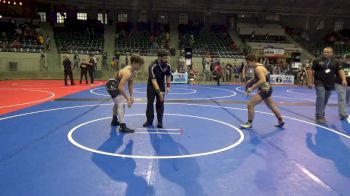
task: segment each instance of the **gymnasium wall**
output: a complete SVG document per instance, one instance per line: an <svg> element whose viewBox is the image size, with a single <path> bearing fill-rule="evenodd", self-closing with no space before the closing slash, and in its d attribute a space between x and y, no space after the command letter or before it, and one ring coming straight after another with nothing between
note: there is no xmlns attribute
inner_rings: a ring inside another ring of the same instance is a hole
<svg viewBox="0 0 350 196"><path fill-rule="evenodd" d="M32 71L40 71L40 63L39 65L40 57L41 53L22 53L4 52L0 52L0 70L1 72L5 72L9 71L9 62L13 62L17 63L17 71L31 72Z"/></svg>
<svg viewBox="0 0 350 196"><path fill-rule="evenodd" d="M238 26L238 30L240 34L247 35L253 33L251 32L255 32L256 35L264 35L267 33L270 35L277 35L281 36L285 35L285 31L280 25L274 24L267 24L261 27L258 26L254 24L240 23L236 26Z"/></svg>

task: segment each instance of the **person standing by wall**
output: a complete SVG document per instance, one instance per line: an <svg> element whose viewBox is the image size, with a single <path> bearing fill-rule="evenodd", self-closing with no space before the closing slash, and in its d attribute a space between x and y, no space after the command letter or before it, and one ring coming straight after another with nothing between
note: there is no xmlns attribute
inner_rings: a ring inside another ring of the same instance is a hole
<svg viewBox="0 0 350 196"><path fill-rule="evenodd" d="M102 63L103 69L108 70L108 62L107 57L108 59L107 52L104 52L102 56Z"/></svg>
<svg viewBox="0 0 350 196"><path fill-rule="evenodd" d="M73 58L74 63L73 70L76 68L79 68L80 58L78 54L75 54Z"/></svg>
<svg viewBox="0 0 350 196"><path fill-rule="evenodd" d="M47 36L46 40L45 41L46 50L50 51L48 50L50 50L50 46L51 40L50 36Z"/></svg>
<svg viewBox="0 0 350 196"><path fill-rule="evenodd" d="M91 83L92 86L94 83L94 75L95 67L95 63L94 59L92 55L90 55L90 59L88 65L89 65L88 68L89 75Z"/></svg>
<svg viewBox="0 0 350 196"><path fill-rule="evenodd" d="M228 64L227 63L225 67L226 73L226 82L231 82L232 74L233 70L233 66L229 63Z"/></svg>
<svg viewBox="0 0 350 196"><path fill-rule="evenodd" d="M46 57L44 52L41 52L39 63L40 63L40 71L43 71L45 68L46 72L48 68L45 64L46 64Z"/></svg>
<svg viewBox="0 0 350 196"><path fill-rule="evenodd" d="M217 81L217 85L220 86L220 80L222 76L222 70L221 66L219 62L218 61L215 65L214 69L212 74L214 79Z"/></svg>
<svg viewBox="0 0 350 196"><path fill-rule="evenodd" d="M82 84L82 80L84 75L85 77L86 84L88 84L87 73L89 64L86 59L83 59L82 63L80 65L80 70L81 74L79 75L81 75L80 80L80 84Z"/></svg>
<svg viewBox="0 0 350 196"><path fill-rule="evenodd" d="M68 86L67 77L68 76L69 76L71 83L69 84L74 85L75 85L73 77L72 68L72 64L68 56L65 56L65 58L63 62L64 72L64 78L65 86Z"/></svg>

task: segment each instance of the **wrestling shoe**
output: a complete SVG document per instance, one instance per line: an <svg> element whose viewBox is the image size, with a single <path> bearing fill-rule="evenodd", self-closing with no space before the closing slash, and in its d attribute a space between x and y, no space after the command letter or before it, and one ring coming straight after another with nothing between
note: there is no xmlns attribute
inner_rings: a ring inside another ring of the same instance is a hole
<svg viewBox="0 0 350 196"><path fill-rule="evenodd" d="M119 126L120 125L120 121L119 123L117 116L113 116L112 123L111 121L111 126Z"/></svg>
<svg viewBox="0 0 350 196"><path fill-rule="evenodd" d="M239 126L243 129L249 129L253 127L251 122L246 122L246 123Z"/></svg>
<svg viewBox="0 0 350 196"><path fill-rule="evenodd" d="M133 133L136 131L133 130L128 128L125 123L121 123L123 124L120 124L119 132L128 133Z"/></svg>
<svg viewBox="0 0 350 196"><path fill-rule="evenodd" d="M163 127L163 122L162 121L158 121L157 128L158 128L162 129Z"/></svg>
<svg viewBox="0 0 350 196"><path fill-rule="evenodd" d="M275 127L282 128L285 124L285 122L283 121L279 121L278 124L275 125Z"/></svg>
<svg viewBox="0 0 350 196"><path fill-rule="evenodd" d="M153 122L152 124L152 121L146 121L143 125L143 127L148 127L152 126Z"/></svg>

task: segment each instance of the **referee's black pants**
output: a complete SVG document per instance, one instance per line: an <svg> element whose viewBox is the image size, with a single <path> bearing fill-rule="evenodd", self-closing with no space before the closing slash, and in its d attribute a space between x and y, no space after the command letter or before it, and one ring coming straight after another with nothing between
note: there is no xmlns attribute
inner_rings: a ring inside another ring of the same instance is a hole
<svg viewBox="0 0 350 196"><path fill-rule="evenodd" d="M154 101L156 98L156 108L157 118L158 122L162 122L163 118L164 110L164 101L162 102L160 102L159 97L156 93L152 85L153 84L148 84L147 89L147 107L146 112L147 122L153 122L154 118ZM163 83L163 86L160 86L160 90L163 92L165 91L165 87Z"/></svg>
<svg viewBox="0 0 350 196"><path fill-rule="evenodd" d="M67 76L69 76L71 83L72 86L74 83L73 74L71 70L64 70L64 79L65 85L68 85L67 80Z"/></svg>
<svg viewBox="0 0 350 196"><path fill-rule="evenodd" d="M91 84L95 83L94 82L94 69L89 68L91 69L87 70L89 71L89 76L91 80Z"/></svg>
<svg viewBox="0 0 350 196"><path fill-rule="evenodd" d="M80 80L80 84L82 84L83 76L85 77L86 84L88 84L87 73L87 69L85 68L81 68L81 75Z"/></svg>

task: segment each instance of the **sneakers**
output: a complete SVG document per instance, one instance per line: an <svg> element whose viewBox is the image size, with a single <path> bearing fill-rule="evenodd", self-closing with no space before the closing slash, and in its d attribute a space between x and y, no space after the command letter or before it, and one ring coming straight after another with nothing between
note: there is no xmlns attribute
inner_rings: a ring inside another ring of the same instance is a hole
<svg viewBox="0 0 350 196"><path fill-rule="evenodd" d="M246 122L246 123L239 126L243 129L249 129L253 127L251 122Z"/></svg>
<svg viewBox="0 0 350 196"><path fill-rule="evenodd" d="M340 120L347 120L349 116L350 115L340 115Z"/></svg>
<svg viewBox="0 0 350 196"><path fill-rule="evenodd" d="M317 118L316 121L316 123L321 124L325 124L327 122L325 118Z"/></svg>
<svg viewBox="0 0 350 196"><path fill-rule="evenodd" d="M348 124L350 124L350 117L349 115L346 119Z"/></svg>
<svg viewBox="0 0 350 196"><path fill-rule="evenodd" d="M153 122L152 124L152 121L148 121L148 119L143 125L143 127L148 127L152 126Z"/></svg>
<svg viewBox="0 0 350 196"><path fill-rule="evenodd" d="M125 123L121 123L123 124L120 124L119 132L126 133L134 133L135 131L131 129L128 128Z"/></svg>
<svg viewBox="0 0 350 196"><path fill-rule="evenodd" d="M117 116L113 116L112 123L111 121L111 126L119 126L120 125L120 121L119 123Z"/></svg>
<svg viewBox="0 0 350 196"><path fill-rule="evenodd" d="M279 121L278 124L275 125L275 127L282 128L285 124L285 122L283 121Z"/></svg>

